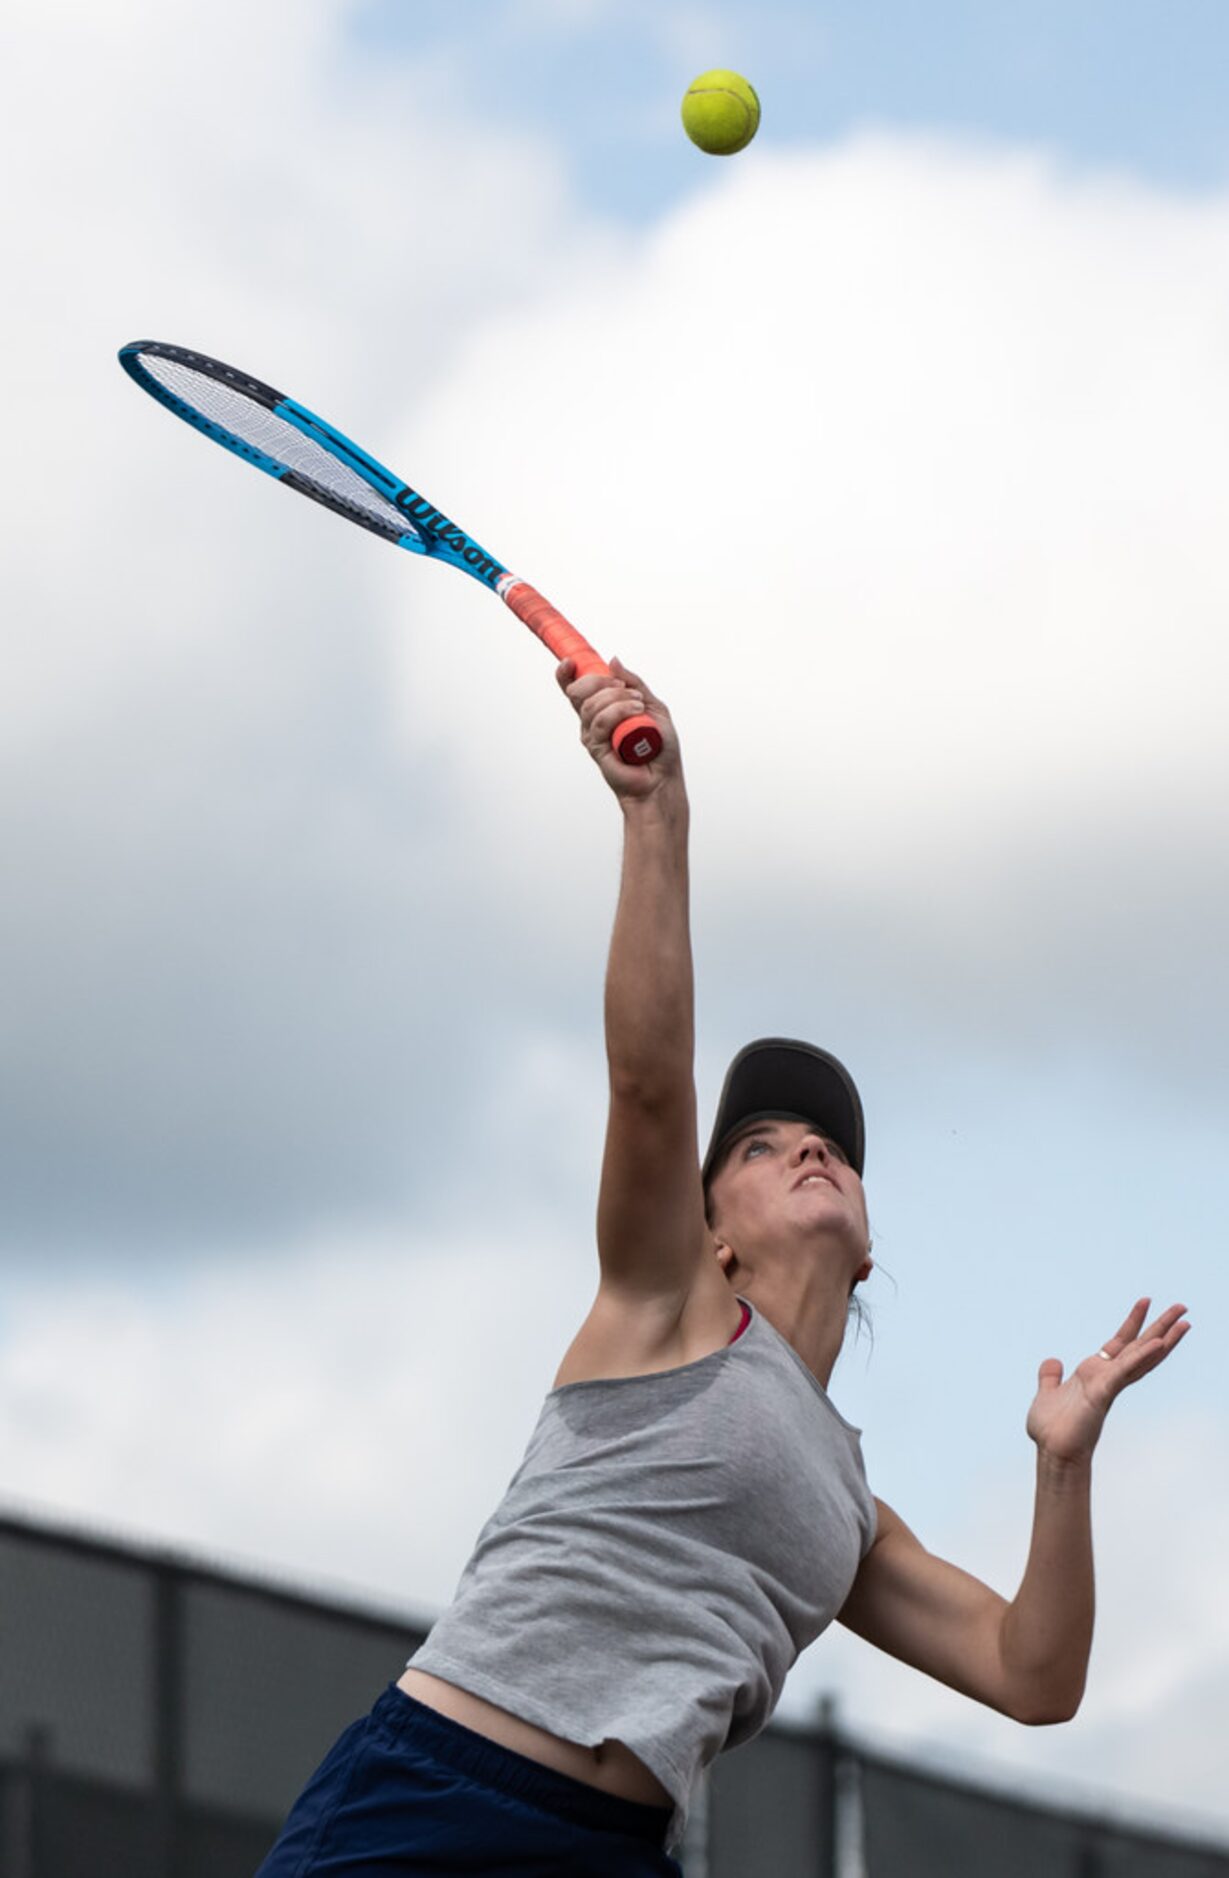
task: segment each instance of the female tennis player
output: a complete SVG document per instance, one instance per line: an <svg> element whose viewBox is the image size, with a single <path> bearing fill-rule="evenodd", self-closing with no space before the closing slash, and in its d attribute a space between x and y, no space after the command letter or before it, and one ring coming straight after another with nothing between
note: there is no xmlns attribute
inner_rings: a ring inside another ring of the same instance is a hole
<svg viewBox="0 0 1229 1878"><path fill-rule="evenodd" d="M854 1082L833 1055L802 1042L761 1039L734 1058L703 1160L697 1139L687 853L688 810L677 737L665 704L616 660L612 674L577 678L569 661L556 674L580 719L583 743L618 799L624 818L623 874L605 987L610 1107L597 1213L600 1282L593 1307L564 1358L518 1471L478 1539L453 1600L395 1684L343 1734L298 1800L258 1878L443 1874L643 1878L681 1872L673 1858L697 1776L723 1750L752 1738L770 1719L792 1662L835 1619L906 1663L1023 1724L1061 1723L1075 1714L1083 1692L1094 1623L1089 1481L1092 1455L1113 1398L1164 1360L1190 1327L1176 1304L1143 1329L1149 1300L1139 1300L1115 1335L1065 1380L1058 1359L1043 1361L1026 1429L1038 1449L1034 1526L1027 1566L1013 1601L927 1551L897 1513L869 1492L858 1437L826 1394L856 1290L873 1269L863 1186L863 1111ZM647 708L664 734L662 754L645 768L627 767L610 748L616 725Z"/></svg>

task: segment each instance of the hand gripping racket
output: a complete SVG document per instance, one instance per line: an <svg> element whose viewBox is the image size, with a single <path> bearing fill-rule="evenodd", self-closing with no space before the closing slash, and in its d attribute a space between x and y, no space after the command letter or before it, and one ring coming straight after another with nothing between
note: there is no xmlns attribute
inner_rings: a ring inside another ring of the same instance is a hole
<svg viewBox="0 0 1229 1878"><path fill-rule="evenodd" d="M444 562L467 573L498 594L516 616L545 643L558 660L575 660L577 676L611 671L594 649L540 593L497 561L418 492L305 407L249 375L209 357L172 345L148 341L128 343L119 353L120 363L133 380L167 409L245 461L394 545ZM663 746L660 729L651 717L639 714L617 725L612 746L624 762L638 766L652 760Z"/></svg>

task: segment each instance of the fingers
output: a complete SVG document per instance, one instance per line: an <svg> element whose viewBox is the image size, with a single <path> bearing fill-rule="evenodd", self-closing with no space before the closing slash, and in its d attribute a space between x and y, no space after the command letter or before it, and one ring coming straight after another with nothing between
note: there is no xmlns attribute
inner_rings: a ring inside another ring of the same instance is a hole
<svg viewBox="0 0 1229 1878"><path fill-rule="evenodd" d="M580 720L580 742L620 798L646 797L665 784L681 781L678 743L668 709L639 678L614 658L606 670L578 672L576 660L564 659L556 667L555 678ZM661 747L652 764L638 764L619 757L613 741L621 725L644 714L652 718L660 735Z"/></svg>
<svg viewBox="0 0 1229 1878"><path fill-rule="evenodd" d="M1154 1369L1169 1356L1192 1326L1185 1320L1186 1306L1179 1304L1171 1305L1141 1334L1141 1326L1151 1300L1145 1298L1138 1301L1118 1333L1103 1346L1102 1356L1112 1359L1107 1369L1102 1361L1089 1374L1089 1381L1096 1381L1096 1371L1104 1370L1113 1395Z"/></svg>
<svg viewBox="0 0 1229 1878"><path fill-rule="evenodd" d="M1190 1328L1190 1324L1182 1324L1162 1339L1135 1343L1122 1354L1115 1392L1128 1386L1153 1370L1166 1360Z"/></svg>
<svg viewBox="0 0 1229 1878"><path fill-rule="evenodd" d="M1141 1335L1141 1342L1146 1342L1156 1338L1164 1338L1186 1313L1186 1306L1179 1304L1175 1304L1162 1313Z"/></svg>
<svg viewBox="0 0 1229 1878"><path fill-rule="evenodd" d="M583 678L577 676L576 661L567 658L556 665L555 678L560 687L578 705L592 692L604 687L625 688L635 693L651 707L664 708L643 679L624 665L617 657L610 659L610 674L590 673ZM573 690L574 685L581 689Z"/></svg>
<svg viewBox="0 0 1229 1878"><path fill-rule="evenodd" d="M1158 1363L1170 1354L1191 1328L1189 1321L1183 1321L1186 1307L1178 1305L1165 1312L1141 1339L1136 1347L1154 1351L1153 1364Z"/></svg>
<svg viewBox="0 0 1229 1878"><path fill-rule="evenodd" d="M1115 1355L1112 1345L1123 1346L1137 1337L1150 1301L1147 1297L1138 1300L1114 1336L1109 1339L1103 1347Z"/></svg>
<svg viewBox="0 0 1229 1878"><path fill-rule="evenodd" d="M1186 1313L1186 1307L1181 1304L1170 1305L1141 1335L1141 1327L1151 1302L1149 1297L1139 1299L1117 1332L1103 1347L1113 1356L1124 1353L1129 1345L1135 1344L1139 1346L1157 1339L1165 1339Z"/></svg>
<svg viewBox="0 0 1229 1878"><path fill-rule="evenodd" d="M641 676L627 667L616 657L611 660L611 670L624 680L644 698L649 709L659 711L665 708Z"/></svg>
<svg viewBox="0 0 1229 1878"><path fill-rule="evenodd" d="M620 723L650 708L646 692L613 671L609 674L593 673L577 678L571 661L564 661L557 670L557 678L581 720L582 735L587 743L607 744Z"/></svg>
<svg viewBox="0 0 1229 1878"><path fill-rule="evenodd" d="M588 745L604 749L609 745L620 723L645 711L645 700L641 694L628 690L616 693L604 690L585 701L581 708L582 736Z"/></svg>

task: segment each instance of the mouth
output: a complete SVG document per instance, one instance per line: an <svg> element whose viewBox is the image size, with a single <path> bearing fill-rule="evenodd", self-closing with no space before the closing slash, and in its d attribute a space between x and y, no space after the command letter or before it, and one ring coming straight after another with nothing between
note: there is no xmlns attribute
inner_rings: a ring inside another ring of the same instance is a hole
<svg viewBox="0 0 1229 1878"><path fill-rule="evenodd" d="M801 1177L803 1178L795 1183L795 1190L799 1190L814 1183L821 1183L826 1184L835 1189L836 1183L825 1175L812 1173Z"/></svg>

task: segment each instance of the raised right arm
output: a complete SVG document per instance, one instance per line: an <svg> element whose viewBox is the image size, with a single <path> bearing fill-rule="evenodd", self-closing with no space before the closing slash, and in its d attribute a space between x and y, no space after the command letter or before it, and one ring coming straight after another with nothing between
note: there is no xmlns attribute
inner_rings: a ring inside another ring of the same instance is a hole
<svg viewBox="0 0 1229 1878"><path fill-rule="evenodd" d="M648 1301L681 1311L707 1251L700 1177L694 1075L694 999L689 917L688 843L689 809L676 734L666 706L615 660L612 678L573 679L565 662L558 677L581 719L582 739L620 802L624 825L622 877L606 975L605 1028L609 1078L609 1113L597 1217L598 1248L603 1290L627 1301ZM647 708L663 730L663 751L648 767L622 765L609 741L618 722Z"/></svg>

